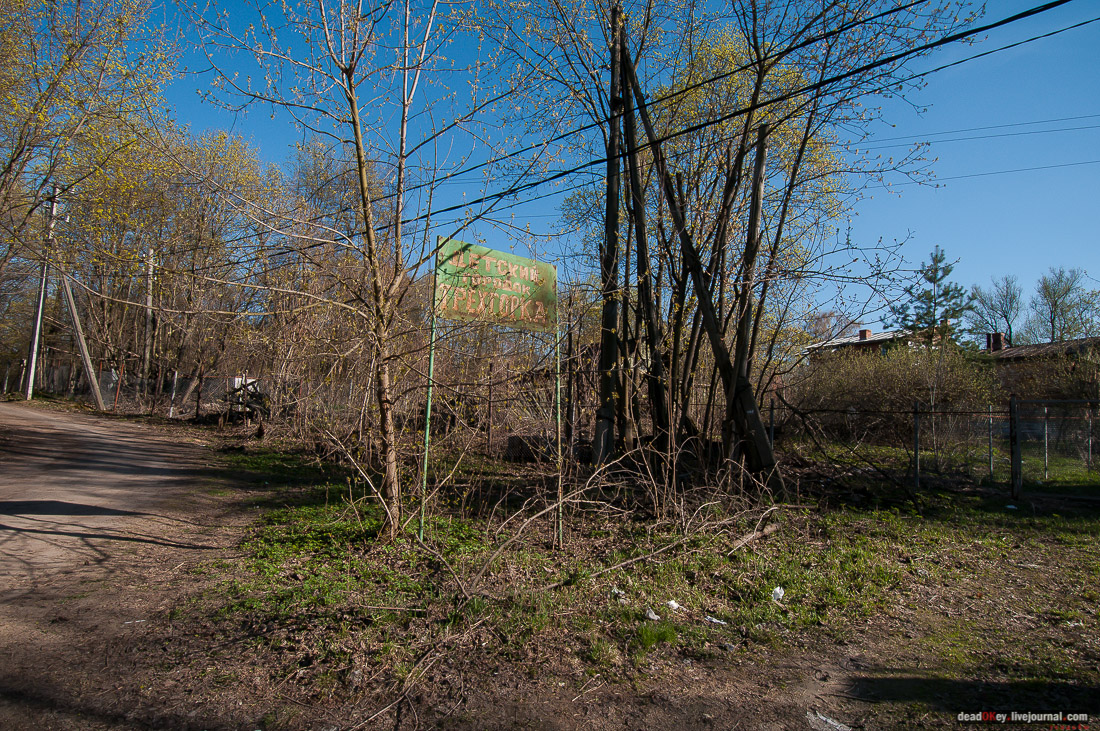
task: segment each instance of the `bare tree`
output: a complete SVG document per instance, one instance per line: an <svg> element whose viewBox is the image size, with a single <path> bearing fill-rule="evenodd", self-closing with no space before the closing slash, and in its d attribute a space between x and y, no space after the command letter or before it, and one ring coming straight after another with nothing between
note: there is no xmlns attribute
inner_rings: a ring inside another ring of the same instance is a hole
<svg viewBox="0 0 1100 731"><path fill-rule="evenodd" d="M406 0L401 3L287 3L277 6L260 3L253 9L253 25L245 27L238 12L229 17L208 12L194 19L204 36L205 47L220 76L221 100L277 107L319 138L330 140L330 155L346 155L354 191L352 228L301 209L276 216L257 207L253 212L283 243L301 253L301 259L326 266L334 290L295 290L312 301L326 301L351 314L367 334L364 345L374 391L383 476L379 490L391 534L400 527L403 498L395 407L401 391L397 383L403 350L419 348L421 321L410 321L403 305L421 265L430 260L436 245L429 240L435 187L443 162L433 158L435 143L463 128L493 100L477 96L459 105L453 93L424 94L426 75L455 74L440 53L456 27L444 24L438 0L424 4ZM255 75L246 78L229 70L229 63L254 63ZM314 252L334 248L343 253L328 260ZM451 232L462 229L462 218L452 220Z"/></svg>
<svg viewBox="0 0 1100 731"><path fill-rule="evenodd" d="M1029 315L1024 329L1028 339L1034 342L1051 342L1093 335L1100 329L1100 295L1096 292L1091 292L1085 288L1086 271L1076 268L1052 268L1047 273L1041 276L1037 283L1035 293L1029 303Z"/></svg>
<svg viewBox="0 0 1100 731"><path fill-rule="evenodd" d="M1013 343L1015 328L1023 310L1023 293L1017 277L1013 275L1006 275L998 279L992 279L989 289L976 285L971 290L972 308L966 315L968 331L978 337L988 333L1000 332L1006 335L1009 344Z"/></svg>

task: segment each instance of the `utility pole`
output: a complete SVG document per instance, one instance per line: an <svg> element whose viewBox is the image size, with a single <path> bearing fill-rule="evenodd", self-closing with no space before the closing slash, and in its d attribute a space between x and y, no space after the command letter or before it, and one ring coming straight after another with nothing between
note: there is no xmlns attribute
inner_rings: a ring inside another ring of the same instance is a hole
<svg viewBox="0 0 1100 731"><path fill-rule="evenodd" d="M25 384L25 400L29 401L33 399L34 385L37 369L37 361L40 342L44 307L48 276L48 268L49 252L51 247L57 207L57 187L54 186L47 224L47 233L44 244L45 248L42 258L40 273L40 280L28 358L28 365Z"/></svg>
<svg viewBox="0 0 1100 731"><path fill-rule="evenodd" d="M63 273L60 277L64 292L68 309L73 323L74 331L74 339L76 340L81 357L85 375L98 411L106 411L99 385L98 379L94 370L69 282L68 275Z"/></svg>
<svg viewBox="0 0 1100 731"><path fill-rule="evenodd" d="M609 103L610 107L609 130L607 150L607 177L605 234L600 253L601 280L603 304L601 323L601 341L599 363L599 398L593 443L593 458L596 465L607 463L613 453L615 441L616 389L615 371L618 364L619 352L617 331L618 321L618 251L620 196L619 165L619 135L622 100L620 89L620 25L622 21L622 10L617 2L611 7L610 92Z"/></svg>
<svg viewBox="0 0 1100 731"><path fill-rule="evenodd" d="M147 254L145 282L145 339L142 366L142 380L144 391L148 393L148 382L154 341L153 320L153 281L155 252L150 242L147 246Z"/></svg>

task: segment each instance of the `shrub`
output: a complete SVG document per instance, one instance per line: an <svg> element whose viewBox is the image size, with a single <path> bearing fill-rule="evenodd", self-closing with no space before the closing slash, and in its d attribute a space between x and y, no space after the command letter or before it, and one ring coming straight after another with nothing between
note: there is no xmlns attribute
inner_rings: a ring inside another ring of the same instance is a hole
<svg viewBox="0 0 1100 731"><path fill-rule="evenodd" d="M919 402L923 412L934 412L928 422L933 431L933 441L964 440L969 436L970 412L982 412L999 397L995 375L990 364L980 362L954 347L932 349L899 347L888 351L885 355L843 352L817 359L803 368L786 392L787 400L808 418L802 427L819 428L832 439L902 446L912 444L913 406Z"/></svg>

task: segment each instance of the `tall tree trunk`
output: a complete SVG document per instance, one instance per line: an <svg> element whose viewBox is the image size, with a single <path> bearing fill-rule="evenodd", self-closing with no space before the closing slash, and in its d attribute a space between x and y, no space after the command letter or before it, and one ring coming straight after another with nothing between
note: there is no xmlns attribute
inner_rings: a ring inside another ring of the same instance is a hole
<svg viewBox="0 0 1100 731"><path fill-rule="evenodd" d="M638 145L629 84L623 83L624 129L627 148L629 152L628 162L631 205L629 209L634 223L637 253L638 302L644 316L649 366L647 373L648 394L653 415L657 450L667 449L670 430L669 408L664 383L665 379L661 339L657 316L657 305L654 295L649 264L650 257L646 227L645 202L638 161ZM627 54L625 37L620 50L622 54Z"/></svg>
<svg viewBox="0 0 1100 731"><path fill-rule="evenodd" d="M599 364L599 399L593 444L593 459L597 465L608 461L614 449L615 437L615 381L614 374L619 356L616 329L618 325L618 249L620 200L619 177L619 132L622 101L619 85L621 7L616 3L611 10L611 59L610 114L607 150L607 179L605 233L600 252L601 280L603 304L601 323L601 342Z"/></svg>
<svg viewBox="0 0 1100 731"><path fill-rule="evenodd" d="M384 472L381 494L386 503L390 537L396 536L401 524L401 492L398 468L397 437L393 414L394 397L391 376L391 353L389 347L389 299L382 285L383 268L375 232L371 194L369 189L368 168L359 110L354 83L354 66L345 69L345 92L353 132L357 166L357 178L368 260L373 322L373 348L376 358L376 395L379 411L379 424L381 432ZM401 278L401 272L395 271L394 278Z"/></svg>
<svg viewBox="0 0 1100 731"><path fill-rule="evenodd" d="M727 423L737 426L738 433L723 434L728 452L736 436L748 437L746 454L749 470L769 482L775 482L782 490L782 481L777 472L774 458L747 376L737 370L745 363L732 358L724 340L712 297L704 277L704 270L683 213L682 202L677 195L657 136L652 125L641 87L629 58L624 58L624 68L637 100L638 111L643 123L673 221L680 239L685 270L690 274L697 296L699 311L724 387L728 414ZM746 311L746 332L751 319L751 311Z"/></svg>

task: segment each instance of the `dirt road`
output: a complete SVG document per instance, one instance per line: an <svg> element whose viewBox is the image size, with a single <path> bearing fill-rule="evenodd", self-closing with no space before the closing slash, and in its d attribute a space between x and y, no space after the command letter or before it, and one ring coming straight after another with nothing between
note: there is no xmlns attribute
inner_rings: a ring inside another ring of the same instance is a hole
<svg viewBox="0 0 1100 731"><path fill-rule="evenodd" d="M204 546L164 537L188 523L187 508L196 484L209 477L197 445L167 441L143 427L68 413L53 413L16 403L0 403L0 602L32 591L58 576L87 571L93 573L114 572L131 554L130 548L136 544L159 545L186 550L200 549Z"/></svg>
<svg viewBox="0 0 1100 731"><path fill-rule="evenodd" d="M0 728L127 728L126 715L88 698L124 683L125 670L117 661L179 593L170 589L184 580L176 570L212 556L232 544L232 535L209 492L217 477L210 467L210 452L197 443L157 432L156 428L86 415L57 412L19 403L0 403Z"/></svg>

